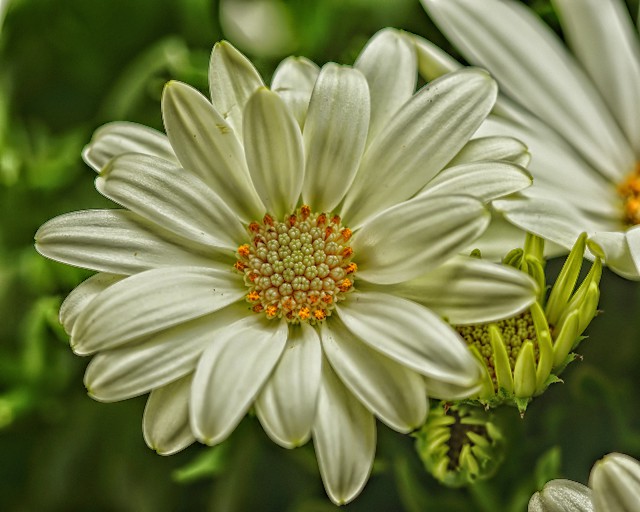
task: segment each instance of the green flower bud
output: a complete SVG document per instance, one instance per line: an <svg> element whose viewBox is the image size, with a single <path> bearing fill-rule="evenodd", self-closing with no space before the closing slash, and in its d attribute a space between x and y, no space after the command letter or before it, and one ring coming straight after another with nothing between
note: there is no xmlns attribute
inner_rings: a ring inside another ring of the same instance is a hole
<svg viewBox="0 0 640 512"><path fill-rule="evenodd" d="M458 487L471 484L478 480L482 480L492 476L502 461L504 450L503 438L499 430L491 420L491 414L478 407L460 404L452 405L441 402L433 404L427 421L419 431L414 434L416 438L416 449L428 472L444 485L451 487Z"/></svg>
<svg viewBox="0 0 640 512"><path fill-rule="evenodd" d="M587 275L576 290L577 281L581 270L586 243L586 234L582 234L576 242L547 298L546 293L545 261L543 255L543 240L533 235L528 235L523 249L515 249L508 254L502 262L529 274L539 285L541 292L536 303L527 310L513 317L487 324L455 326L458 332L469 345L471 350L485 368L482 389L476 398L485 406L495 406L505 403L517 406L523 414L531 399L544 391L550 383L559 381L558 376L567 364L575 358L571 352L583 338L582 334L596 314L599 297L599 283L602 272L602 262L597 256Z"/></svg>

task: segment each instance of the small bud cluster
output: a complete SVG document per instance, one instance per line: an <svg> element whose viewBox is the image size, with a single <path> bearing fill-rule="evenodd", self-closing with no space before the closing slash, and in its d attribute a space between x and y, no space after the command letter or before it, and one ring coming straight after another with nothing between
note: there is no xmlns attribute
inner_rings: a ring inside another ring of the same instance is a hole
<svg viewBox="0 0 640 512"><path fill-rule="evenodd" d="M345 294L352 290L357 266L352 260L353 250L348 244L352 231L341 225L341 219L337 215L331 216L324 213L313 214L309 206L305 205L279 223L267 214L261 223L253 221L247 228L252 241L239 247L236 254L238 259L233 267L244 274L244 279L249 291L246 297L254 312L264 312L268 318L284 318L291 322L308 321L314 323L323 320L330 315L336 303L344 298Z"/></svg>

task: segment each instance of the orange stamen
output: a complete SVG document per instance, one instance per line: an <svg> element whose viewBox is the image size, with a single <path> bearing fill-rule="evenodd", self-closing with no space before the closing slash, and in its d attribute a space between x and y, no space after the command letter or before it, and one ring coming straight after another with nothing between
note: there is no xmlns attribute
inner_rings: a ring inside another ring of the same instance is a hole
<svg viewBox="0 0 640 512"><path fill-rule="evenodd" d="M345 278L338 286L339 290L343 292L347 292L352 286L352 284L353 284L351 280L347 278Z"/></svg>
<svg viewBox="0 0 640 512"><path fill-rule="evenodd" d="M325 310L321 309L316 309L313 314L316 320L323 320L325 319L327 315Z"/></svg>
<svg viewBox="0 0 640 512"><path fill-rule="evenodd" d="M250 248L248 244L244 244L239 247L237 253L238 251L239 256L244 257L248 257L250 253Z"/></svg>
<svg viewBox="0 0 640 512"><path fill-rule="evenodd" d="M343 249L341 253L344 258L348 258L352 256L353 254L353 250L352 248L348 246Z"/></svg>
<svg viewBox="0 0 640 512"><path fill-rule="evenodd" d="M302 320L307 320L310 316L310 312L309 308L305 306L300 309L298 313L298 317Z"/></svg>

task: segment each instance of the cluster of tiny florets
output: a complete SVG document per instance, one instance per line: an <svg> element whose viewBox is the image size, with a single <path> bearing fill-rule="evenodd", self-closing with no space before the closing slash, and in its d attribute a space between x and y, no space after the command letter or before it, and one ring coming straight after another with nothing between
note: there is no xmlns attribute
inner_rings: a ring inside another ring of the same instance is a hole
<svg viewBox="0 0 640 512"><path fill-rule="evenodd" d="M247 227L251 242L239 247L236 254L237 260L234 266L236 270L243 273L245 283L249 290L246 298L255 313L265 313L268 318L284 318L291 322L309 321L313 323L323 320L330 315L336 303L344 298L345 294L352 290L357 266L352 260L353 250L348 244L352 231L342 226L340 216L322 213L314 214L306 204L281 221L277 221L267 214L261 222L253 222Z"/></svg>
<svg viewBox="0 0 640 512"><path fill-rule="evenodd" d="M538 349L537 336L533 318L530 312L526 311L516 316L503 320L494 323L500 332L506 348L512 372L515 367L515 362L523 344L528 340L533 343L536 359L538 355ZM474 345L484 360L497 390L497 380L495 372L493 352L488 328L489 324L477 324L479 325L459 326L455 327L458 332L469 345Z"/></svg>
<svg viewBox="0 0 640 512"><path fill-rule="evenodd" d="M627 225L632 226L640 224L640 163L638 163L634 171L629 174L618 186L617 190L623 201L623 222Z"/></svg>

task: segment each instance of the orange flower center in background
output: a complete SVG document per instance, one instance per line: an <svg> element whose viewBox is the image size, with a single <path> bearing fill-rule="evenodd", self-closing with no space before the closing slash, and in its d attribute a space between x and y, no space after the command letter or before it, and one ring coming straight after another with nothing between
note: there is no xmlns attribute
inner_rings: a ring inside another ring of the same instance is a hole
<svg viewBox="0 0 640 512"><path fill-rule="evenodd" d="M626 225L633 226L640 224L640 161L631 173L618 185L617 190L623 200L623 220Z"/></svg>

